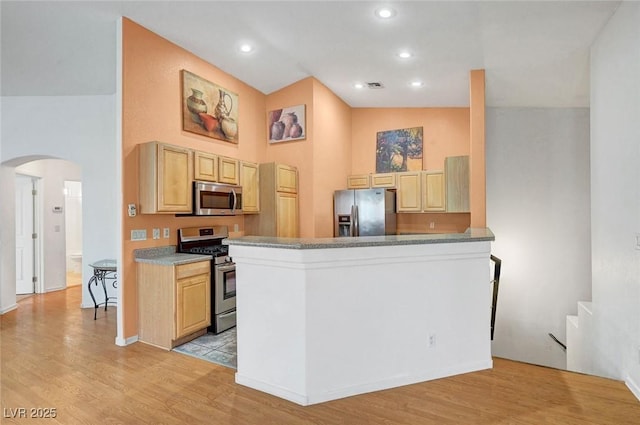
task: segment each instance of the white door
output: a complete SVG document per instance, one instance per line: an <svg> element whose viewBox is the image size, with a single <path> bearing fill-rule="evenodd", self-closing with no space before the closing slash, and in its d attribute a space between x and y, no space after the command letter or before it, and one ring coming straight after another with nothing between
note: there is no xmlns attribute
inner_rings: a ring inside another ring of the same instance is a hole
<svg viewBox="0 0 640 425"><path fill-rule="evenodd" d="M34 229L34 180L31 176L16 175L16 274L16 294L30 294L34 293L34 241L33 237Z"/></svg>

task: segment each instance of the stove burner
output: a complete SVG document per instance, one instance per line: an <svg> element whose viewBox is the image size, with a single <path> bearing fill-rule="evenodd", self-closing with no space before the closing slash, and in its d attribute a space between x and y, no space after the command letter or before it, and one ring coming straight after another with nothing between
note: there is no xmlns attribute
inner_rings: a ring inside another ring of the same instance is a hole
<svg viewBox="0 0 640 425"><path fill-rule="evenodd" d="M228 254L228 247L225 245L211 245L209 246L193 247L187 250L187 252L195 254L202 254L216 256L223 256Z"/></svg>

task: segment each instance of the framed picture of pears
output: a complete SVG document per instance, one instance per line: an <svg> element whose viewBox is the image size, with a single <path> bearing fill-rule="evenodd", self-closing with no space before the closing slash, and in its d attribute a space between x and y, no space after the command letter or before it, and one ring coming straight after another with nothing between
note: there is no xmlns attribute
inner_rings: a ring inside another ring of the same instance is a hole
<svg viewBox="0 0 640 425"><path fill-rule="evenodd" d="M239 125L238 120L238 95L228 90L198 76L186 70L182 70L182 118L183 130L212 138L238 144Z"/></svg>

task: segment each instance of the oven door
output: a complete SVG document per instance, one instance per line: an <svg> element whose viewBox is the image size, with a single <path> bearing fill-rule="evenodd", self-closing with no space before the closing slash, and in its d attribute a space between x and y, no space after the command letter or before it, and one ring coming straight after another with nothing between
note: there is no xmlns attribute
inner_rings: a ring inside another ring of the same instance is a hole
<svg viewBox="0 0 640 425"><path fill-rule="evenodd" d="M236 308L236 270L235 263L226 263L224 264L216 265L215 270L214 291L215 289L214 302L215 306L214 310L215 314L223 313Z"/></svg>

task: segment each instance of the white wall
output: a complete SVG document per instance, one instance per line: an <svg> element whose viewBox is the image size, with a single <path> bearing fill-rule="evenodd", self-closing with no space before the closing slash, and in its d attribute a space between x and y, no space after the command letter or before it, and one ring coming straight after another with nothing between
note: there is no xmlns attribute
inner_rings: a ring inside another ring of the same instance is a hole
<svg viewBox="0 0 640 425"><path fill-rule="evenodd" d="M16 173L32 176L39 177L40 181L37 198L40 204L40 215L43 229L36 229L40 236L43 250L43 256L42 273L39 277L42 283L44 292L62 289L66 287L66 236L64 182L70 179L81 180L81 171L79 166L68 161L48 159L33 161L15 168ZM53 211L54 206L63 206L63 211L59 213Z"/></svg>
<svg viewBox="0 0 640 425"><path fill-rule="evenodd" d="M626 380L640 399L640 251L636 246L636 234L640 233L640 104L640 2L623 2L596 40L591 51L591 189L593 288L593 332L591 346L593 373Z"/></svg>
<svg viewBox="0 0 640 425"><path fill-rule="evenodd" d="M589 109L488 108L486 119L487 224L497 236L491 252L503 260L495 332L492 351L495 356L559 368L566 368L565 352L547 334L552 333L562 341L566 341L566 314L576 314L578 301L589 300L591 295L589 215Z"/></svg>
<svg viewBox="0 0 640 425"><path fill-rule="evenodd" d="M2 111L0 157L8 170L3 170L0 191L2 198L2 205L0 220L2 224L2 243L11 243L11 249L2 248L0 262L2 266L0 288L0 311L15 303L11 298L11 291L15 292L15 259L14 246L15 230L13 197L5 199L5 193L13 195L13 188L7 193L9 183L13 187L13 179L8 183L4 177L14 172L13 167L31 160L47 157L69 160L79 165L82 170L83 192L83 263L83 282L87 281L92 272L89 263L105 258L119 258L120 232L117 226L117 211L119 187L116 182L116 171L121 160L116 153L116 114L115 95L107 96L91 96L1 97ZM83 306L88 307L93 305L83 284Z"/></svg>

